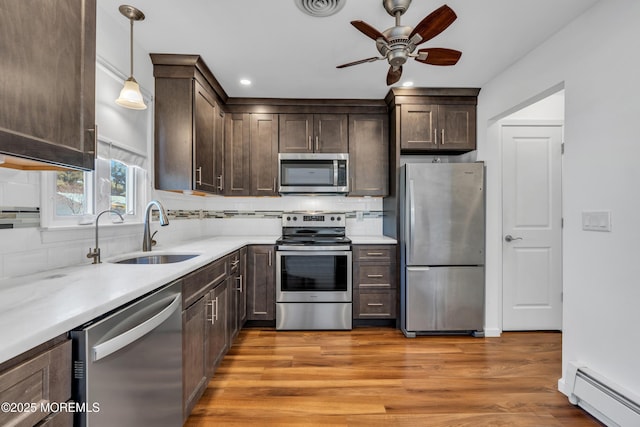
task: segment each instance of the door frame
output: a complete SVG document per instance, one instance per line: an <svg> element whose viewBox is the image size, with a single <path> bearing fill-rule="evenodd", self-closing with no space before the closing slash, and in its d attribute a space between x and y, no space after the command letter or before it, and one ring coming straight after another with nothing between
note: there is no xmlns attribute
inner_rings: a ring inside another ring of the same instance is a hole
<svg viewBox="0 0 640 427"><path fill-rule="evenodd" d="M502 191L505 178L504 171L502 167L504 159L504 146L503 127L526 126L560 126L562 130L561 143L563 147L560 162L560 182L559 182L561 198L560 202L561 218L564 218L564 195L563 188L564 152L564 146L565 140L564 136L565 128L565 120L538 120L510 119L507 117L497 122L500 146L500 191L501 223L500 227L501 237L501 241L505 233L502 227L504 222L505 209ZM501 281L499 297L500 317L500 332L503 333L504 319L504 314L503 299L505 282L503 274L504 270L504 252L505 248L503 244L500 253L500 275ZM563 263L563 244L564 230L561 226L560 232L561 248L557 255L561 258L559 262L562 267ZM560 279L563 287L563 270L561 269L561 275Z"/></svg>

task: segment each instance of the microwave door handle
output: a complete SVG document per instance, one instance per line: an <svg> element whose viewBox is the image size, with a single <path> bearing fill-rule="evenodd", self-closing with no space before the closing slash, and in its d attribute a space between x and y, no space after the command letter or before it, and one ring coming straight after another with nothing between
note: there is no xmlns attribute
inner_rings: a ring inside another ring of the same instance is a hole
<svg viewBox="0 0 640 427"><path fill-rule="evenodd" d="M338 186L338 160L333 160L333 178L334 186Z"/></svg>

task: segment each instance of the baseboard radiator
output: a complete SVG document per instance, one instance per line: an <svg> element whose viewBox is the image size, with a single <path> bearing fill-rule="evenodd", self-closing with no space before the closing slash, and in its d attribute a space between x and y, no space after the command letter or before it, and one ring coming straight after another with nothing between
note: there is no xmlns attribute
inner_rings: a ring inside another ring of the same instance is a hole
<svg viewBox="0 0 640 427"><path fill-rule="evenodd" d="M609 427L625 427L640 426L640 400L630 392L615 384L582 364L574 362L569 362L567 377L567 390L570 402L581 407Z"/></svg>

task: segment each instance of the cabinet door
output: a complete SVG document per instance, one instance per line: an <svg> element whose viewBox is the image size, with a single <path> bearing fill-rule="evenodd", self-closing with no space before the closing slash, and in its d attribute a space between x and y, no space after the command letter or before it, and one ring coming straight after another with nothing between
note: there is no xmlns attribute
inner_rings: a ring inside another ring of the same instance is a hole
<svg viewBox="0 0 640 427"><path fill-rule="evenodd" d="M247 254L248 252L246 247L240 250L240 263L238 287L239 295L240 293L238 310L239 328L240 329L243 327L247 319Z"/></svg>
<svg viewBox="0 0 640 427"><path fill-rule="evenodd" d="M280 123L279 138L279 153L304 153L313 152L314 148L313 133L313 114L281 114L279 119Z"/></svg>
<svg viewBox="0 0 640 427"><path fill-rule="evenodd" d="M277 166L278 144L278 115L268 114L251 114L250 131L251 163L251 195L258 196L270 196L277 195Z"/></svg>
<svg viewBox="0 0 640 427"><path fill-rule="evenodd" d="M349 148L348 137L348 125L347 114L319 114L314 116L314 136L313 140L314 146L314 152L321 153L347 153Z"/></svg>
<svg viewBox="0 0 640 427"><path fill-rule="evenodd" d="M183 324L183 381L184 419L190 414L197 401L205 390L207 384L206 351L208 342L207 323L206 297L202 297L182 312Z"/></svg>
<svg viewBox="0 0 640 427"><path fill-rule="evenodd" d="M229 278L210 291L207 298L208 348L207 357L208 355L207 368L208 377L212 377L216 369L222 360L228 349L229 340L228 335L228 311L229 299L228 286Z"/></svg>
<svg viewBox="0 0 640 427"><path fill-rule="evenodd" d="M58 0L54 2L31 1L2 1L0 17L0 50L2 58L0 64L0 152L37 160L88 170L94 169L95 83L95 46L96 0Z"/></svg>
<svg viewBox="0 0 640 427"><path fill-rule="evenodd" d="M476 105L440 105L438 111L438 128L440 133L438 141L439 143L439 149L456 150L472 150L476 148Z"/></svg>
<svg viewBox="0 0 640 427"><path fill-rule="evenodd" d="M350 196L384 196L388 195L389 171L389 155L388 120L386 115L349 115L349 141Z"/></svg>
<svg viewBox="0 0 640 427"><path fill-rule="evenodd" d="M195 166L194 175L195 189L213 193L216 191L214 170L215 140L215 126L216 106L213 98L200 83L194 80L194 134L195 154L194 158Z"/></svg>
<svg viewBox="0 0 640 427"><path fill-rule="evenodd" d="M403 104L401 108L400 128L401 150L432 150L437 149L437 122L437 117L438 105L423 105Z"/></svg>
<svg viewBox="0 0 640 427"><path fill-rule="evenodd" d="M250 121L249 114L227 114L226 120L225 145L225 168L224 191L225 195L242 196L246 196L250 195L251 172L250 167Z"/></svg>
<svg viewBox="0 0 640 427"><path fill-rule="evenodd" d="M250 246L248 253L249 259L248 263L247 298L248 320L275 320L275 259L274 246L260 246Z"/></svg>
<svg viewBox="0 0 640 427"><path fill-rule="evenodd" d="M224 176L225 155L224 150L225 146L224 142L225 128L225 112L221 109L219 104L214 103L215 107L214 124L214 154L213 165L215 181L215 194L224 194L224 189L225 185Z"/></svg>

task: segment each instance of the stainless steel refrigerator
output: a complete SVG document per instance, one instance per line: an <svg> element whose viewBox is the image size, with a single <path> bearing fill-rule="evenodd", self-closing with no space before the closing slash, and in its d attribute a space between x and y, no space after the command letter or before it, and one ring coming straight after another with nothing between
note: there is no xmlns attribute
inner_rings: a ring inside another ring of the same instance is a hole
<svg viewBox="0 0 640 427"><path fill-rule="evenodd" d="M483 334L484 319L485 282L484 273L485 225L484 163L409 163L402 166L400 175L401 189L400 211L401 225L401 328L406 337L414 337L419 334L440 333L471 333L477 336Z"/></svg>

